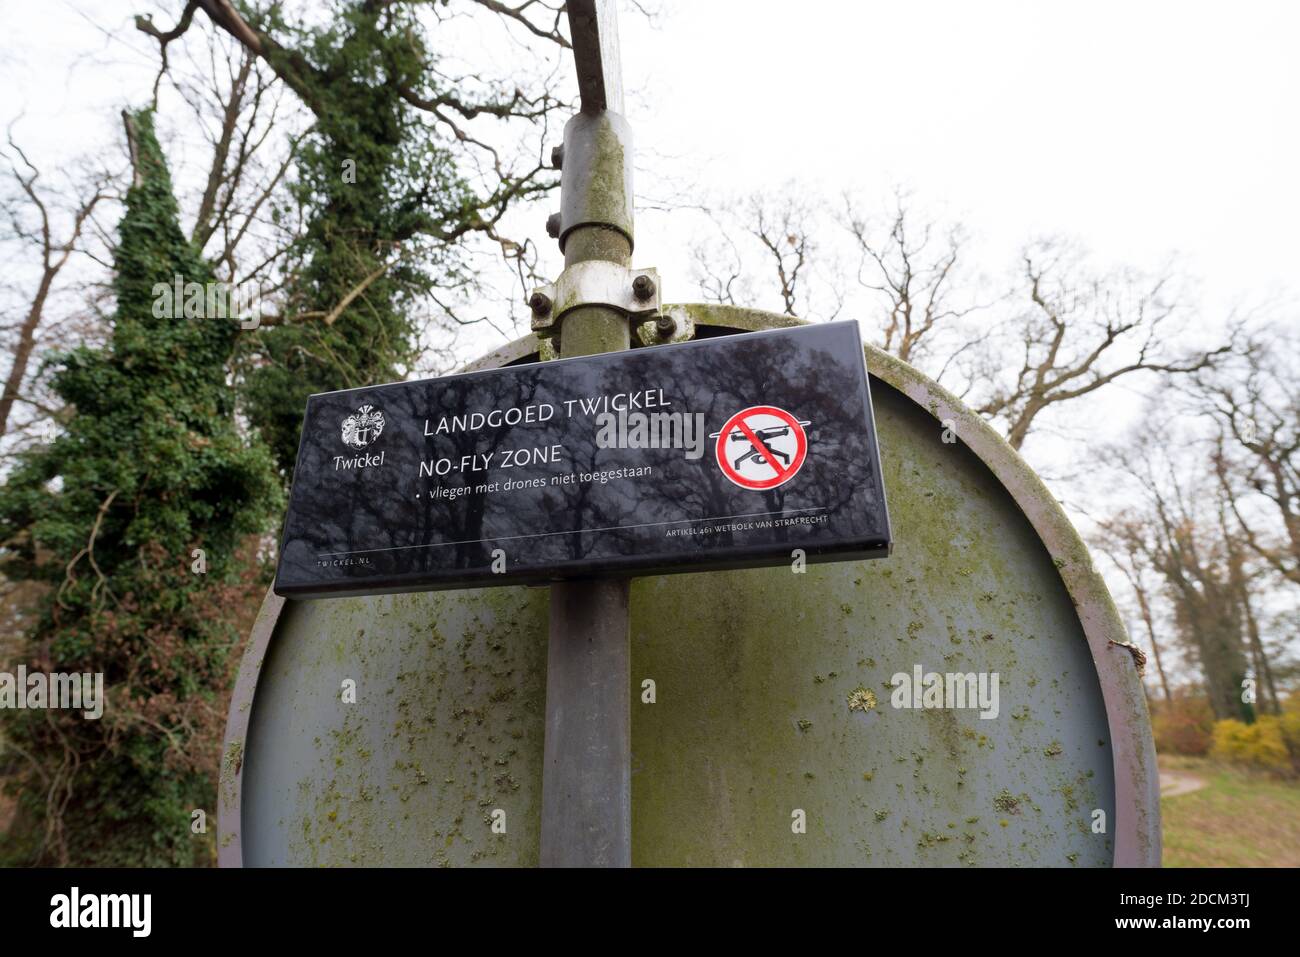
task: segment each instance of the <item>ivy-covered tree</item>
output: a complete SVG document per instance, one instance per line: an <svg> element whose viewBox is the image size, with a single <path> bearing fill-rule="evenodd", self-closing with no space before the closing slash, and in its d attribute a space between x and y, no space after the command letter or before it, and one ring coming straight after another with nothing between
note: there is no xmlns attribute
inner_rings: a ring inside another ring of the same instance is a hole
<svg viewBox="0 0 1300 957"><path fill-rule="evenodd" d="M236 320L210 315L186 318L182 303L160 298L156 287L208 282L211 270L181 231L169 173L148 111L125 115L134 171L113 261L116 307L109 340L103 348L82 347L54 358L53 388L69 410L61 435L25 456L0 492L0 570L11 580L35 580L48 586L27 639L27 667L45 673L103 673L107 702L99 721L68 710L5 711L3 745L21 760L9 786L19 794L19 815L5 842L3 856L13 863L101 865L174 865L204 862L211 855L211 833L193 834L192 813L201 809L215 823L215 769L231 649L238 641L237 627L223 611L248 561L238 556L279 507L279 484L266 447L239 432L227 372L240 329Z"/></svg>
<svg viewBox="0 0 1300 957"><path fill-rule="evenodd" d="M420 45L411 23L381 28L377 14L358 4L345 8L333 22L300 38L306 60L317 65L300 81L317 118L314 129L300 147L292 193L296 204L306 212L306 228L289 253L288 273L292 276L280 322L255 337L245 389L250 412L264 431L281 467L289 473L295 461L305 400L309 394L399 379L414 357L416 300L431 289L439 248L421 240L420 229L431 220L451 219L470 199L445 150L429 145L395 85L384 81L388 74L407 75L420 69Z"/></svg>
<svg viewBox="0 0 1300 957"><path fill-rule="evenodd" d="M286 281L281 310L245 341L241 375L248 408L286 474L293 472L305 399L311 394L395 380L409 372L417 345L420 302L438 300L438 289L466 284L461 241L472 234L487 235L509 250L521 247L496 234L500 220L511 204L554 188L558 179L537 156L511 161L472 126L478 117L541 123L559 103L545 86L533 96L474 77L449 75L435 49L434 35L454 14L442 0L336 0L293 19L282 4L189 0L174 28L164 31L142 16L135 23L165 48L196 23L196 11L268 66L311 114L314 124L299 145L286 220L301 217L305 224L282 265ZM477 8L538 38L568 46L558 29L562 7L539 2L516 9L485 0L457 0L460 7Z"/></svg>

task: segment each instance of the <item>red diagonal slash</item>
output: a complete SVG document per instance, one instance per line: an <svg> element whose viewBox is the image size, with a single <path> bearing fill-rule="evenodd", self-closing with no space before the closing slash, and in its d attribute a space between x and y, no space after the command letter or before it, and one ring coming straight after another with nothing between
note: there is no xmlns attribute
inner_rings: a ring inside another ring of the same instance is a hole
<svg viewBox="0 0 1300 957"><path fill-rule="evenodd" d="M758 438L754 431L741 419L736 419L736 425L745 435L751 443L763 456L763 460L773 468L777 478L781 478L787 473L778 463L777 458L770 448Z"/></svg>

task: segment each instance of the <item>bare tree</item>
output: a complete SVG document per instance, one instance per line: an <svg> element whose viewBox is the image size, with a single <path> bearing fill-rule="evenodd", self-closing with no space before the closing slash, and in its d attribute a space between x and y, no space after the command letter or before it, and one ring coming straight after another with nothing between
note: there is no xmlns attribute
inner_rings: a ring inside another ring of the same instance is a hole
<svg viewBox="0 0 1300 957"><path fill-rule="evenodd" d="M822 203L808 197L802 187L792 183L773 193L755 193L741 199L717 203L703 209L714 227L713 234L697 240L692 247L693 269L704 300L734 305L760 305L772 301L774 310L793 317L826 321L836 319L846 303L832 256L815 237L825 229Z"/></svg>
<svg viewBox="0 0 1300 957"><path fill-rule="evenodd" d="M1094 544L1109 557L1129 585L1135 599L1152 651L1163 696L1167 702L1172 701L1170 686L1161 653L1161 643L1157 638L1153 590L1146 577L1151 567L1145 557L1146 551L1142 545L1148 539L1139 522L1131 516L1120 516L1102 524L1102 534Z"/></svg>
<svg viewBox="0 0 1300 957"><path fill-rule="evenodd" d="M788 191L774 204L757 195L750 197L747 206L750 234L757 240L767 255L767 262L774 276L785 314L792 316L799 314L796 308L801 291L801 281L805 276L814 247L809 228L809 211L792 190Z"/></svg>
<svg viewBox="0 0 1300 957"><path fill-rule="evenodd" d="M13 332L10 348L12 359L0 397L0 438L8 433L15 402L26 401L35 405L35 400L24 395L24 387L38 340L38 332L47 314L47 308L61 274L75 253L86 250L83 243L97 208L115 195L113 174L105 170L96 170L47 188L40 182L42 173L15 141L10 130L4 155L17 192L0 203L11 230L11 236L33 253L35 258L34 287L27 298L24 313Z"/></svg>
<svg viewBox="0 0 1300 957"><path fill-rule="evenodd" d="M429 86L393 79L399 94L410 106L428 115L466 149L468 160L492 179L488 194L478 197L476 213L446 228L435 222L425 222L421 231L445 242L454 242L469 233L482 232L496 239L499 221L514 201L552 189L555 184L548 179L549 165L538 155L526 169L516 168L491 141L476 134L470 123L481 117L544 123L556 109L567 105L554 94L553 80L531 95L505 82L492 83L477 75L448 75L437 58L423 64ZM324 74L303 50L287 47L257 22L266 18L249 19L229 0L188 0L175 27L165 30L156 26L148 16L136 17L136 28L158 40L164 59L169 45L190 30L196 11L201 11L214 26L236 40L252 56L264 63L314 115L330 108L319 93L341 79ZM507 23L521 27L531 35L565 48L571 45L561 31L564 5L531 0L514 7L496 0L461 0L461 6L489 11ZM451 19L456 13L443 9L450 4L417 4L441 21ZM366 7L379 14L393 3L371 2ZM487 89L482 96L470 98L461 91L478 87Z"/></svg>
<svg viewBox="0 0 1300 957"><path fill-rule="evenodd" d="M1186 316L1169 275L1149 278L1129 272L1095 274L1085 267L1076 252L1056 241L1032 245L1023 254L1020 294L1025 302L1013 323L1017 364L1011 366L1001 354L1002 342L988 343L983 371L993 386L977 407L979 413L1004 422L1011 447L1020 449L1039 416L1048 409L1093 393L1119 380L1141 373L1172 375L1193 373L1210 367L1231 348L1227 344L1207 351L1178 349L1171 346ZM998 375L990 366L1015 369L1010 376Z"/></svg>
<svg viewBox="0 0 1300 957"><path fill-rule="evenodd" d="M1245 636L1252 660L1255 675L1262 683L1263 700L1275 714L1281 713L1281 702L1272 666L1264 646L1252 592L1258 584L1267 587L1267 574L1272 568L1255 569L1251 567L1251 559L1259 559L1242 540L1241 510L1237 504L1243 493L1237 483L1237 476L1226 452L1227 438L1222 431L1215 437L1212 465L1221 499L1217 512L1227 558L1229 578L1242 613Z"/></svg>
<svg viewBox="0 0 1300 957"><path fill-rule="evenodd" d="M1250 549L1289 582L1300 585L1300 380L1295 371L1300 360L1300 337L1270 325L1254 331L1226 365L1200 372L1191 388L1199 406L1218 422L1224 440L1221 446L1221 465L1225 474L1239 479L1240 494L1230 497L1235 519Z"/></svg>
<svg viewBox="0 0 1300 957"><path fill-rule="evenodd" d="M208 167L194 214L191 239L228 281L236 283L258 278L285 248L284 228L276 228L269 214L271 203L289 171L301 133L289 132L282 147L275 134L292 112L272 74L247 49L214 32L201 50L208 62L182 76L168 72L181 96L188 102L209 151ZM260 236L252 245L247 242L254 233L278 236L278 243L267 244ZM241 268L241 250L248 244L257 248L249 253L250 265Z"/></svg>
<svg viewBox="0 0 1300 957"><path fill-rule="evenodd" d="M980 306L968 298L970 290L959 290L959 263L963 257L965 238L961 225L942 226L933 220L919 220L909 207L908 195L896 189L894 207L883 228L873 224L873 218L864 214L856 203L846 196L841 223L853 238L859 258L856 275L858 284L880 299L884 308L881 348L914 365L933 345L938 333L955 332L957 324ZM951 351L955 356L975 340L970 337Z"/></svg>
<svg viewBox="0 0 1300 957"><path fill-rule="evenodd" d="M898 189L885 217L873 216L857 201L845 196L836 221L850 239L856 260L855 285L878 307L879 347L931 374L987 418L999 423L1013 448L1020 449L1045 412L1143 375L1161 382L1213 369L1233 348L1228 343L1200 349L1183 341L1193 313L1181 294L1179 277L1172 269L1154 277L1126 269L1097 270L1078 249L1058 239L1027 245L1007 293L983 296L985 284L970 262L965 229L918 213L907 194ZM816 289L829 288L839 314L853 283L832 259L837 247L819 238L826 225L820 205L789 184L780 192L718 207L716 239L698 242L693 250L695 272L705 299L731 304L759 289L773 292L785 314L809 316L813 276L830 274ZM1274 498L1297 504L1291 519L1300 521L1300 501L1284 492Z"/></svg>
<svg viewBox="0 0 1300 957"><path fill-rule="evenodd" d="M1232 546L1222 530L1228 503L1215 493L1212 476L1188 469L1186 461L1179 461L1180 439L1170 432L1168 447L1157 448L1138 440L1108 451L1107 457L1140 492L1139 502L1107 524L1107 530L1126 552L1132 553L1159 574L1181 639L1202 672L1210 704L1217 718L1253 719L1254 710L1242 695L1248 670L1240 585L1236 576Z"/></svg>
<svg viewBox="0 0 1300 957"><path fill-rule="evenodd" d="M746 260L733 232L713 212L706 209L705 213L715 227L715 235L695 242L691 248L692 268L704 301L736 306L749 299L752 295Z"/></svg>
<svg viewBox="0 0 1300 957"><path fill-rule="evenodd" d="M812 235L816 228L814 209L791 184L773 196L757 193L740 200L718 204L717 211L704 210L716 229L716 236L698 241L692 248L693 264L704 300L734 305L760 297L769 290L779 299L780 311L789 316L807 316L807 287L817 247Z"/></svg>

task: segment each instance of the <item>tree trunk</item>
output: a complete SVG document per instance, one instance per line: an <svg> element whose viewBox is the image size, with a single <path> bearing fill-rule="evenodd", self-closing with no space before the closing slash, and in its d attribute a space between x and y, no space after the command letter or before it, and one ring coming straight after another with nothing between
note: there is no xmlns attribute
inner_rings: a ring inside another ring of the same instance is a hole
<svg viewBox="0 0 1300 957"><path fill-rule="evenodd" d="M36 332L41 320L44 305L57 271L47 267L44 271L41 282L28 314L20 328L19 339L9 374L0 397L0 436L5 435L12 408L19 395L35 344Z"/></svg>

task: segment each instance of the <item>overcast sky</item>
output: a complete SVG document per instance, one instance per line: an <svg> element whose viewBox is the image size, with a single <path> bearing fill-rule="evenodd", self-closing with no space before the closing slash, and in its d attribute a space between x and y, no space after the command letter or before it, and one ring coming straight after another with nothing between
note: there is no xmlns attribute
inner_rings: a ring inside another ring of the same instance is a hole
<svg viewBox="0 0 1300 957"><path fill-rule="evenodd" d="M1284 2L1009 2L770 0L663 0L652 23L629 7L620 16L628 112L637 136L640 193L651 200L685 188L705 197L778 190L793 182L830 197L849 189L884 200L896 184L969 225L989 262L1008 255L1027 238L1045 233L1076 236L1106 260L1156 267L1174 253L1204 285L1210 314L1239 301L1256 302L1293 291L1300 219L1300 4ZM10 32L0 52L0 77L6 84L4 121L23 113L19 136L47 164L117 140L119 108L146 100L156 60L147 40L130 28L131 16L155 4L130 0L29 2L0 0ZM690 288L687 248L699 221L646 211L639 219L637 262L659 267L676 298Z"/></svg>
<svg viewBox="0 0 1300 957"><path fill-rule="evenodd" d="M898 183L968 222L994 256L1039 233L1073 234L1107 259L1155 267L1177 252L1216 304L1277 294L1293 283L1300 244L1300 4L1292 2L955 2L708 1L670 3L653 27L629 12L622 19L630 118L646 154L640 162L707 187L742 191L775 189L793 178L831 193L850 188L883 198ZM671 263L673 239L644 228L638 238L646 262Z"/></svg>

